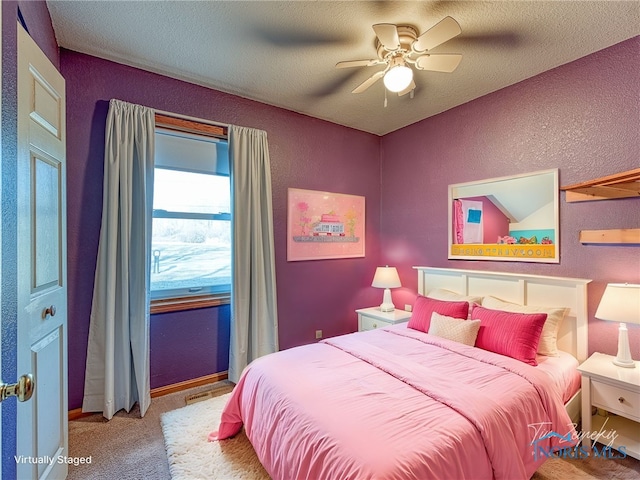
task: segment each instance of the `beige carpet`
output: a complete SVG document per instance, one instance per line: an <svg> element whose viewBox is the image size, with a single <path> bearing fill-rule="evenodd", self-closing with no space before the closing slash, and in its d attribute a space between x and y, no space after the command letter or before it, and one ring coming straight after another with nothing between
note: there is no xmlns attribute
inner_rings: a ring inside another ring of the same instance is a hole
<svg viewBox="0 0 640 480"><path fill-rule="evenodd" d="M640 479L640 461L629 456L624 459L613 459L593 458L572 460L552 459L547 460L533 476L531 480L593 480L597 479L616 480L636 480Z"/></svg>

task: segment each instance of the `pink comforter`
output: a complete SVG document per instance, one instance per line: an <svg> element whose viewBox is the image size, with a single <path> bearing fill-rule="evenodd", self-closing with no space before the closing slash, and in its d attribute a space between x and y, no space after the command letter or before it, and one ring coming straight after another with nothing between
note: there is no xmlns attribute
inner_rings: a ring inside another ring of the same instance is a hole
<svg viewBox="0 0 640 480"><path fill-rule="evenodd" d="M575 432L554 385L545 374L519 361L408 329L391 327L329 339L317 344L290 349L258 359L245 370L225 408L218 431L212 434L213 438L224 439L235 435L243 426L260 460L272 478L285 480L302 479L465 479L528 479L544 460L544 455L534 456L535 440L551 431L575 436ZM548 448L562 441L553 436L536 444Z"/></svg>

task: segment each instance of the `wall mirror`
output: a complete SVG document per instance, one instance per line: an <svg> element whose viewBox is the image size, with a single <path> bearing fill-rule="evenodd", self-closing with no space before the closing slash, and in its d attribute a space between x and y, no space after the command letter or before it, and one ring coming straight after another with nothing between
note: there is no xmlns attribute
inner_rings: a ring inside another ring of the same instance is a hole
<svg viewBox="0 0 640 480"><path fill-rule="evenodd" d="M448 191L448 215L450 228L448 234L448 259L455 259L559 263L559 198L558 169L553 169L524 174L450 185Z"/></svg>

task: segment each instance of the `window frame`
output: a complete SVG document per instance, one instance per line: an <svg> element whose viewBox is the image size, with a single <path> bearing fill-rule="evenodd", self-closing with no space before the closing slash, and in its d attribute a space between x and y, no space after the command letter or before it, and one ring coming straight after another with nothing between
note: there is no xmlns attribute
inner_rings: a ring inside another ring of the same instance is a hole
<svg viewBox="0 0 640 480"><path fill-rule="evenodd" d="M199 295L179 296L150 300L150 314L190 310L230 304L230 284L229 289L219 292L209 292ZM155 126L179 132L192 133L228 141L228 131L227 127L174 117L167 115L155 113ZM153 214L154 218L182 218L186 215L195 219L218 220L231 220L231 215L227 213L219 214L203 214L180 212L172 212L164 210L154 210ZM157 217L158 212L161 216Z"/></svg>

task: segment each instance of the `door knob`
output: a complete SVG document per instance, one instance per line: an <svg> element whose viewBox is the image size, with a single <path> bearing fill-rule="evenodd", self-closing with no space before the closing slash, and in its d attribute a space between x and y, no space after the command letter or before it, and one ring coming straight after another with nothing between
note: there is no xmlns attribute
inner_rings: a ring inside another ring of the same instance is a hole
<svg viewBox="0 0 640 480"><path fill-rule="evenodd" d="M35 389L35 383L32 374L26 374L21 376L16 384L10 384L0 383L0 402L12 396L16 396L19 402L23 402L30 399Z"/></svg>
<svg viewBox="0 0 640 480"><path fill-rule="evenodd" d="M51 305L43 310L42 314L42 318L45 319L46 319L47 315L54 316L55 316L56 312L56 307L53 305Z"/></svg>

